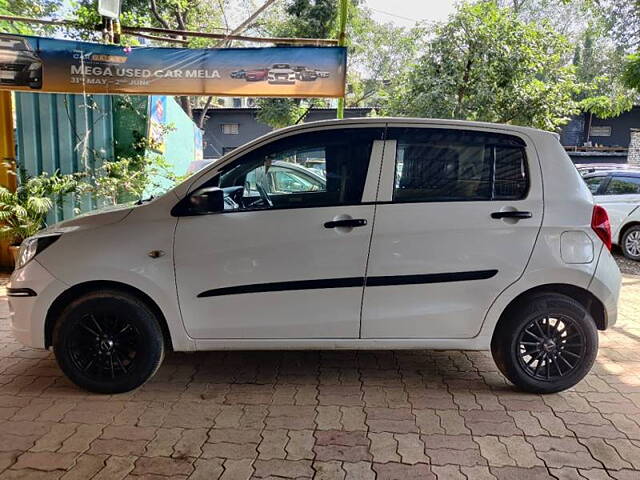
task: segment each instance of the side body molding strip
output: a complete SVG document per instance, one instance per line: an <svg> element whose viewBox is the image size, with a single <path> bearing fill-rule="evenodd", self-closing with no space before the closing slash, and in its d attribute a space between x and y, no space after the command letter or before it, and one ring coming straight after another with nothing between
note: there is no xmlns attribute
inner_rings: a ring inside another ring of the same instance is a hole
<svg viewBox="0 0 640 480"><path fill-rule="evenodd" d="M477 271L442 273L414 275L356 277L321 279L254 284L219 288L205 291L196 296L200 298L239 294L272 292L296 290L362 287L364 286L371 287L441 283L489 279L497 274L499 270L481 270Z"/></svg>

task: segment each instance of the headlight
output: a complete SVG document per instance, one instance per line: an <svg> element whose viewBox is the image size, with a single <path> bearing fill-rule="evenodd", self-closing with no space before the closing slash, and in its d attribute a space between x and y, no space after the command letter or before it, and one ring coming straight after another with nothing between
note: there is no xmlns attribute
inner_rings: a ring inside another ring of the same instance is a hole
<svg viewBox="0 0 640 480"><path fill-rule="evenodd" d="M36 237L31 237L24 240L21 245L15 267L17 270L24 266L38 254L57 240L61 235L57 234L55 235L51 235Z"/></svg>
<svg viewBox="0 0 640 480"><path fill-rule="evenodd" d="M42 65L39 63L31 63L28 68L31 71L35 71L41 69Z"/></svg>

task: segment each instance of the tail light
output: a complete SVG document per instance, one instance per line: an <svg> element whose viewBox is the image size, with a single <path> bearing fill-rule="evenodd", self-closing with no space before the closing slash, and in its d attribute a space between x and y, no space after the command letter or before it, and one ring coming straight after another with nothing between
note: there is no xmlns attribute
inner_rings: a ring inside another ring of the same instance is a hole
<svg viewBox="0 0 640 480"><path fill-rule="evenodd" d="M596 234L602 241L609 251L611 249L611 229L608 214L604 207L598 205L594 205L591 223L591 227Z"/></svg>

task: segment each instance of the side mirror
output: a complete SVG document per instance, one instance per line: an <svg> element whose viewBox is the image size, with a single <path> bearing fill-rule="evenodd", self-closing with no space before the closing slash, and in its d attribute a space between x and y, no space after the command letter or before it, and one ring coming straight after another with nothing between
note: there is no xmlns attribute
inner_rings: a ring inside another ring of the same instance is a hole
<svg viewBox="0 0 640 480"><path fill-rule="evenodd" d="M223 212L225 204L224 199L224 191L217 187L205 187L197 190L191 194L189 199L192 206L197 212L204 213L212 213Z"/></svg>

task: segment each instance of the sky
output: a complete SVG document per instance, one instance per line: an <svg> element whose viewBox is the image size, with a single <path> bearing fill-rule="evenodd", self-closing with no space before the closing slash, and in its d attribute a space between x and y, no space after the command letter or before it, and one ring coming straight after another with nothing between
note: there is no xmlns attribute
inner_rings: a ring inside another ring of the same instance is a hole
<svg viewBox="0 0 640 480"><path fill-rule="evenodd" d="M372 10L373 17L380 22L391 22L398 26L407 27L411 27L418 21L424 20L431 21L438 21L445 20L449 14L453 12L456 1L454 0L365 0L366 5Z"/></svg>

